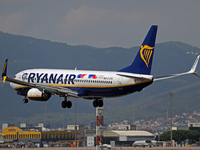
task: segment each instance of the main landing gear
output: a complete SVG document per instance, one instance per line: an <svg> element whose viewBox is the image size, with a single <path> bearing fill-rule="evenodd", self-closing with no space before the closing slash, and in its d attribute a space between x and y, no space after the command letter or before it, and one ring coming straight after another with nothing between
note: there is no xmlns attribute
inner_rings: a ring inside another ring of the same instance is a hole
<svg viewBox="0 0 200 150"><path fill-rule="evenodd" d="M97 99L93 101L93 105L95 108L98 107L102 107L103 105L103 101L101 99Z"/></svg>
<svg viewBox="0 0 200 150"><path fill-rule="evenodd" d="M72 102L71 101L67 101L67 97L64 98L66 99L62 102L61 106L62 104L62 108L67 108L65 107L70 108L72 107Z"/></svg>

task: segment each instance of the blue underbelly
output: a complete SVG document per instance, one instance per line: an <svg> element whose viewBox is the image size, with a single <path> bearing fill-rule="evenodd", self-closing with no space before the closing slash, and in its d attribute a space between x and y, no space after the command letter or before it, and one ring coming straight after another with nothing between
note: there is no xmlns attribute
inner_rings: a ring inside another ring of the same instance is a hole
<svg viewBox="0 0 200 150"><path fill-rule="evenodd" d="M128 86L113 87L105 88L84 88L76 89L78 93L78 96L82 97L86 96L85 97L89 96L87 97L116 97L125 95L133 93L137 91L140 91L147 86L151 84L152 84L151 80L150 82L146 82L141 84L136 84Z"/></svg>
<svg viewBox="0 0 200 150"><path fill-rule="evenodd" d="M137 91L140 91L147 86L153 83L151 82L153 81L149 81L147 82L142 83L138 84L135 84L127 86L122 86L116 87L118 86L112 87L78 87L70 87L66 86L65 88L72 89L70 90L74 91L78 92L78 96L81 97L92 97L116 97L125 95L133 93ZM17 88L16 90L19 95L21 95L26 96L28 91L31 88L27 87L23 87L25 88Z"/></svg>

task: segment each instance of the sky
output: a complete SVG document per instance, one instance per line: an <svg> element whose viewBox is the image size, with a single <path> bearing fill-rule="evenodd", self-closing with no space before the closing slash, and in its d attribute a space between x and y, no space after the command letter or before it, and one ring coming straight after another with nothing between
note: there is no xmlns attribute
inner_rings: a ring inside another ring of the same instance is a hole
<svg viewBox="0 0 200 150"><path fill-rule="evenodd" d="M121 47L128 48L141 45L141 44L151 25L158 25L158 30L156 43L159 43L171 41L180 41L200 48L200 1L198 0L121 0L0 0L0 31L7 33L34 37L36 38L48 40L56 42L63 42L72 45L87 45L101 48L110 47Z"/></svg>

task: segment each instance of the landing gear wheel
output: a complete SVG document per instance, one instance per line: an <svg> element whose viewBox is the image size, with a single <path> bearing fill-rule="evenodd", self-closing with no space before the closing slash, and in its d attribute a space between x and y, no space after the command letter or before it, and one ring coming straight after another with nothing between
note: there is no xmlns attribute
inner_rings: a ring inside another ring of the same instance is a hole
<svg viewBox="0 0 200 150"><path fill-rule="evenodd" d="M96 108L98 105L98 101L96 100L93 101L93 106Z"/></svg>
<svg viewBox="0 0 200 150"><path fill-rule="evenodd" d="M71 101L67 101L66 104L67 108L71 108L72 106L72 102Z"/></svg>
<svg viewBox="0 0 200 150"><path fill-rule="evenodd" d="M93 105L96 109L96 107L102 107L103 105L103 101L101 100L95 100L93 101Z"/></svg>
<svg viewBox="0 0 200 150"><path fill-rule="evenodd" d="M103 106L103 101L102 100L98 100L98 106L101 107Z"/></svg>
<svg viewBox="0 0 200 150"><path fill-rule="evenodd" d="M26 103L28 103L28 99L26 98L24 99L23 100L24 105Z"/></svg>
<svg viewBox="0 0 200 150"><path fill-rule="evenodd" d="M66 102L67 103L68 102L64 101L62 103L61 102L62 108L66 108L67 106Z"/></svg>
<svg viewBox="0 0 200 150"><path fill-rule="evenodd" d="M66 98L61 104L62 108L67 108L65 107L70 108L72 107L72 102L70 101L66 101Z"/></svg>

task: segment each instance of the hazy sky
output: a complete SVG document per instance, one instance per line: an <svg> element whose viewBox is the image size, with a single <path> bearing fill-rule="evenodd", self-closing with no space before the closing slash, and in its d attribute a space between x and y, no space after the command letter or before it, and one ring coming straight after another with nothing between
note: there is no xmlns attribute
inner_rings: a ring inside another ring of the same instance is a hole
<svg viewBox="0 0 200 150"><path fill-rule="evenodd" d="M0 0L0 31L6 32L19 35L23 35L59 42L64 42L71 45L89 45L97 47L106 47L115 46L128 48L134 46L139 46L142 42L147 32L152 24L158 24L158 30L157 43L169 41L180 41L200 48L200 0Z"/></svg>

